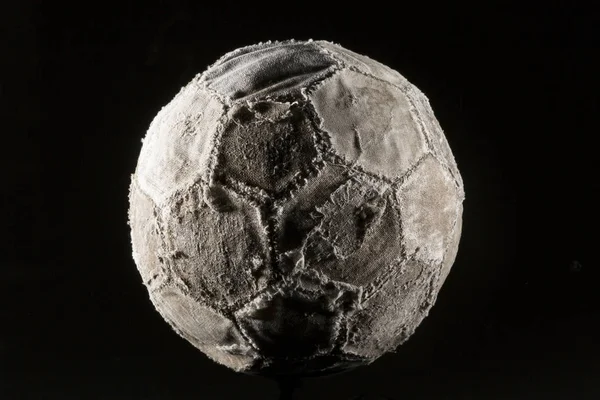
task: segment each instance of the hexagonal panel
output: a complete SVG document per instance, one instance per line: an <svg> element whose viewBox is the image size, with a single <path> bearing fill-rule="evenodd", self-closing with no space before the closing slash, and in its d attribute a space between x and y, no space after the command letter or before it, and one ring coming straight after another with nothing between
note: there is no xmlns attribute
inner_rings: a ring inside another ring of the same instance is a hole
<svg viewBox="0 0 600 400"><path fill-rule="evenodd" d="M151 197L155 203L159 204L176 190L186 186L208 173L208 164L219 119L224 113L224 109L220 102L191 82L169 103L159 112L152 122L143 143L135 174L141 189Z"/></svg>
<svg viewBox="0 0 600 400"><path fill-rule="evenodd" d="M417 116L422 122L434 152L447 164L451 171L454 178L462 190L463 184L462 179L457 167L456 162L446 137L438 121L435 116L428 99L424 94L414 87L407 93L412 99L417 111Z"/></svg>
<svg viewBox="0 0 600 400"><path fill-rule="evenodd" d="M458 253L459 245L460 240L462 232L462 217L463 209L462 202L458 208L457 214L457 219L454 227L453 228L452 232L447 240L446 246L446 250L444 256L440 277L440 285L442 285L445 281L450 272L451 268L455 261Z"/></svg>
<svg viewBox="0 0 600 400"><path fill-rule="evenodd" d="M332 279L360 286L368 285L398 260L405 256L401 240L402 235L401 218L395 199L390 193L380 194L368 184L352 179L331 194L329 200L316 210L321 216L318 226L309 233L303 248L303 260L305 267L319 270Z"/></svg>
<svg viewBox="0 0 600 400"><path fill-rule="evenodd" d="M355 163L369 172L390 179L394 179L404 174L426 151L425 141L417 122L413 117L408 99L401 91L390 85L351 70L343 70L325 81L310 97L322 121L322 128L330 134L333 150L350 163Z"/></svg>
<svg viewBox="0 0 600 400"><path fill-rule="evenodd" d="M417 167L397 191L397 195L403 217L404 241L408 254L417 251L417 257L424 262L436 264L441 263L448 243L461 201L451 176L444 169L432 156L427 156Z"/></svg>
<svg viewBox="0 0 600 400"><path fill-rule="evenodd" d="M175 276L185 283L193 295L204 299L212 304L220 306L228 306L249 298L266 286L270 278L269 253L267 239L259 210L234 195L227 189L219 186L205 187L194 185L188 191L180 193L169 207L163 207L161 218L161 228L169 242L170 255L166 260Z"/></svg>
<svg viewBox="0 0 600 400"><path fill-rule="evenodd" d="M168 274L164 271L164 265L158 260L163 249L155 215L155 206L153 201L143 192L139 188L137 182L133 180L130 187L129 202L130 200L129 217L129 222L131 229L131 236L133 251L133 257L144 283L150 289L158 282L166 278Z"/></svg>
<svg viewBox="0 0 600 400"><path fill-rule="evenodd" d="M203 352L210 358L235 370L240 371L251 367L254 362L256 353L248 344L234 325L232 321L201 304L184 293L176 287L166 287L158 291L151 293L151 298L156 308L167 322L172 326L177 333Z"/></svg>
<svg viewBox="0 0 600 400"><path fill-rule="evenodd" d="M296 104L269 102L263 102L251 106L247 104L237 105L230 110L230 118L224 130L219 148L219 160L215 170L216 176L228 175L237 180L273 193L282 192L300 174L313 167L318 155L313 138L314 131L302 108Z"/></svg>
<svg viewBox="0 0 600 400"><path fill-rule="evenodd" d="M316 176L309 177L303 186L288 198L277 202L277 212L275 216L276 225L275 234L275 241L279 255L280 253L279 266L282 271L290 271L295 267L288 262L295 263L302 255L302 248L309 232L319 224L320 216L316 209L328 200L332 192L348 179L348 170L346 166L332 164L325 161L322 168Z"/></svg>
<svg viewBox="0 0 600 400"><path fill-rule="evenodd" d="M380 79L384 80L400 87L404 87L410 84L400 73L381 63L366 56L351 51L331 42L323 41L316 41L315 43L333 54L333 56L339 59L348 67L353 67L368 75L372 75Z"/></svg>
<svg viewBox="0 0 600 400"><path fill-rule="evenodd" d="M254 100L258 98L272 97L299 93L301 89L324 76L336 62L312 42L287 42L266 43L245 48L224 57L206 71L202 79L212 89L223 95L235 100Z"/></svg>
<svg viewBox="0 0 600 400"><path fill-rule="evenodd" d="M362 303L362 309L351 316L348 325L348 339L342 349L347 352L369 358L374 359L389 351L393 350L410 336L426 315L432 304L432 283L437 279L436 268L411 259L401 266L402 273L393 272L391 277L367 301Z"/></svg>

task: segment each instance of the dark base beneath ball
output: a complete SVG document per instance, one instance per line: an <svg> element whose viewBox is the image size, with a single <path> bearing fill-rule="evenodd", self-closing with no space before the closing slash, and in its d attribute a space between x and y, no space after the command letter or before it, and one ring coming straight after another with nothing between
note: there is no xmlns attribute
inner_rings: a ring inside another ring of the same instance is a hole
<svg viewBox="0 0 600 400"><path fill-rule="evenodd" d="M333 354L322 355L307 359L290 359L280 358L272 359L261 367L246 372L247 374L264 376L275 380L303 378L315 378L334 375L346 372L369 363L365 358L346 355L340 356L339 354L331 353Z"/></svg>

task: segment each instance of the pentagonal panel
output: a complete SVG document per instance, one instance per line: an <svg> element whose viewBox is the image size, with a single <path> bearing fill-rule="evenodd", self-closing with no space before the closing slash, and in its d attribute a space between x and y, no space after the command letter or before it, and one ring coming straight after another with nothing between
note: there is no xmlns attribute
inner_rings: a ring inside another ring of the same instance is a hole
<svg viewBox="0 0 600 400"><path fill-rule="evenodd" d="M389 351L393 350L410 336L426 315L432 304L431 298L432 294L431 285L436 279L436 268L410 259L391 271L381 287L362 303L362 309L351 316L348 325L348 339L342 350L368 358L374 359Z"/></svg>
<svg viewBox="0 0 600 400"><path fill-rule="evenodd" d="M379 193L368 184L353 179L338 188L322 206L316 208L321 217L318 226L309 233L303 249L303 261L306 267L319 270L332 279L360 286L369 284L405 254L401 240L402 233L401 217L393 196Z"/></svg>
<svg viewBox="0 0 600 400"><path fill-rule="evenodd" d="M248 47L225 56L205 72L203 79L209 87L217 92L234 100L251 100L261 97L272 97L299 93L301 89L307 87L313 82L321 78L337 63L312 42L282 42L280 43L269 43Z"/></svg>
<svg viewBox="0 0 600 400"><path fill-rule="evenodd" d="M216 305L230 305L252 296L259 290L265 287L270 276L268 243L259 210L238 198L226 189L218 186L206 187L195 186L173 198L173 204L162 209L161 224L170 249L170 254L167 260L175 276L183 281L189 288L192 294Z"/></svg>
<svg viewBox="0 0 600 400"><path fill-rule="evenodd" d="M152 122L143 143L135 175L141 188L145 192L158 204L179 188L184 187L200 178L206 176L208 172L208 164L219 119L224 113L223 107L217 100L201 89L194 83L190 83L167 105L161 110Z"/></svg>
<svg viewBox="0 0 600 400"><path fill-rule="evenodd" d="M313 129L302 108L295 104L267 102L263 102L250 106L246 104L233 107L229 114L230 119L225 128L219 148L219 161L215 171L216 176L225 175L272 193L283 191L296 177L311 168L317 156L313 138Z"/></svg>
<svg viewBox="0 0 600 400"><path fill-rule="evenodd" d="M337 334L337 326L340 318L334 311L328 310L315 299L308 299L301 296L285 296L281 294L275 294L271 299L259 299L237 317L240 325L264 355L268 357L288 357L292 358L307 357L316 354L321 350L326 352L332 348Z"/></svg>
<svg viewBox="0 0 600 400"><path fill-rule="evenodd" d="M403 217L404 241L408 253L417 252L416 257L421 260L429 263L438 264L442 262L447 243L450 239L453 225L457 217L458 207L461 202L456 188L451 177L437 161L431 156L427 156L417 167L397 191L397 195Z"/></svg>
<svg viewBox="0 0 600 400"><path fill-rule="evenodd" d="M333 56L340 60L348 67L352 67L357 69L364 73L389 82L400 87L404 87L410 84L400 73L383 64L368 57L351 51L333 43L325 41L317 41L315 43L332 53Z"/></svg>
<svg viewBox="0 0 600 400"><path fill-rule="evenodd" d="M327 80L311 95L311 99L322 121L322 128L330 134L333 150L349 162L357 164L369 172L392 179L402 176L426 150L425 141L411 112L411 106L406 96L398 89L390 85L359 73L349 70L343 70Z"/></svg>
<svg viewBox="0 0 600 400"><path fill-rule="evenodd" d="M327 353L333 349L337 337L342 316L355 310L360 294L357 288L347 285L321 281L318 277L306 275L301 277L295 282L261 294L257 298L235 313L239 325L245 334L259 351L268 358L279 359L301 359Z"/></svg>
<svg viewBox="0 0 600 400"><path fill-rule="evenodd" d="M156 308L167 322L184 338L212 359L233 369L238 371L247 369L253 365L256 353L243 338L241 334L230 320L216 312L204 306L175 287L165 287L158 291L151 292L151 298Z"/></svg>

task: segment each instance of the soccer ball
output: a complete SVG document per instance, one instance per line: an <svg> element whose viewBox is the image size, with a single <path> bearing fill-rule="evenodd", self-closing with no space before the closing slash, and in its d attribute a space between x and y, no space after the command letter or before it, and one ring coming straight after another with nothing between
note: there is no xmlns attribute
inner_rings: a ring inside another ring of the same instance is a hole
<svg viewBox="0 0 600 400"><path fill-rule="evenodd" d="M463 185L454 157L425 95L397 72L373 60L326 41L291 41L262 43L231 51L184 87L154 118L146 135L131 184L129 217L134 259L156 309L175 331L214 361L240 372L268 375L324 375L370 363L405 342L428 313L456 257L461 232Z"/></svg>

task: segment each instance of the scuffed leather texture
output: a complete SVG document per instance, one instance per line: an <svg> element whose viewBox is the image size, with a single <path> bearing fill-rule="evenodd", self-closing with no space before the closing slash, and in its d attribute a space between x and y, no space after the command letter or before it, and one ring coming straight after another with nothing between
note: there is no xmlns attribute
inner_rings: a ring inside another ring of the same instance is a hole
<svg viewBox="0 0 600 400"><path fill-rule="evenodd" d="M462 226L463 184L454 157L425 95L395 71L371 59L325 41L285 41L253 45L228 53L189 83L155 116L144 140L136 171L132 176L129 217L134 259L155 307L176 332L215 361L239 372L269 375L324 375L367 364L406 341L427 315L456 257Z"/></svg>

